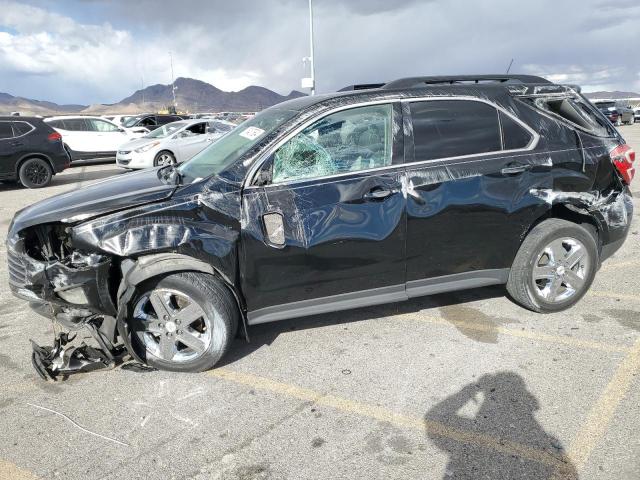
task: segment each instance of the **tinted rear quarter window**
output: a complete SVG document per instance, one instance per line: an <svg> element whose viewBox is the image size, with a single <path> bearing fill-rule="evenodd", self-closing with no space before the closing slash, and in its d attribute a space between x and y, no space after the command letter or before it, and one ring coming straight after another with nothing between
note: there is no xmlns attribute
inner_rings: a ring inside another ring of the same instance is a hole
<svg viewBox="0 0 640 480"><path fill-rule="evenodd" d="M415 156L416 161L485 153L501 150L500 130L497 109L483 102L460 100L433 100L435 101L412 102L410 108L413 125Z"/></svg>

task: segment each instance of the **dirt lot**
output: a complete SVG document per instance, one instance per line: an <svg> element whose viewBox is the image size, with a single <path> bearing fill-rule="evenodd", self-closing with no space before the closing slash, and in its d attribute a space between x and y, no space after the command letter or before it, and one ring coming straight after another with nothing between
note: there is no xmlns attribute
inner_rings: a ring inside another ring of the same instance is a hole
<svg viewBox="0 0 640 480"><path fill-rule="evenodd" d="M633 231L622 250L604 265L587 297L570 311L543 317L523 310L505 298L503 288L488 288L418 299L404 303L317 316L251 328L251 344L238 340L220 368L203 374L139 373L117 369L73 377L63 383L44 383L31 369L29 337L49 345L51 327L10 294L6 280L0 281L0 479L55 478L339 479L556 478L577 472L580 479L640 479L640 278L637 273L640 266L640 202L636 198ZM74 168L55 178L53 187L35 192L0 184L0 236L4 239L13 212L40 199L119 172L112 166ZM640 150L640 126L620 127L628 142ZM5 249L1 245L0 278L6 279ZM640 198L639 174L632 188Z"/></svg>

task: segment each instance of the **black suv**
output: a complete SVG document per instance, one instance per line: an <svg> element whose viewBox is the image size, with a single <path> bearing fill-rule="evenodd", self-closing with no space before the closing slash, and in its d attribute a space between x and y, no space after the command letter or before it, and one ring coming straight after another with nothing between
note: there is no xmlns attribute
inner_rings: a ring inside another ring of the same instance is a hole
<svg viewBox="0 0 640 480"><path fill-rule="evenodd" d="M0 180L9 181L19 180L26 188L38 188L46 186L50 183L54 174L59 173L70 165L70 159L64 147L61 135L43 122L42 118L9 116L0 118Z"/></svg>
<svg viewBox="0 0 640 480"><path fill-rule="evenodd" d="M423 295L503 283L514 301L535 312L556 312L572 306L586 293L602 261L614 253L626 238L633 213L629 185L633 175L634 153L607 119L572 86L557 85L535 76L412 77L353 91L295 99L264 110L184 164L139 171L43 201L16 213L6 241L12 292L72 330L86 325L108 350L122 342L136 359L166 370L197 371L210 368L225 354L240 324L246 334L248 325L403 300ZM65 343L58 338L53 350L35 350L39 365L47 367Z"/></svg>

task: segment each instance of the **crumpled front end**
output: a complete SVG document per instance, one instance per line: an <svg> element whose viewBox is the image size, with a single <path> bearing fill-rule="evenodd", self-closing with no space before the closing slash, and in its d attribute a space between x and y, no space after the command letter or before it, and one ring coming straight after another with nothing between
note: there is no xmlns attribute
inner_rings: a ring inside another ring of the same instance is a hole
<svg viewBox="0 0 640 480"><path fill-rule="evenodd" d="M109 273L113 266L113 258L93 253L86 253L73 249L68 242L65 225L55 224L31 227L7 239L7 252L10 288L17 297L29 301L36 311L59 321L68 328L72 328L91 315L116 315L116 309L110 294L112 290L109 286Z"/></svg>

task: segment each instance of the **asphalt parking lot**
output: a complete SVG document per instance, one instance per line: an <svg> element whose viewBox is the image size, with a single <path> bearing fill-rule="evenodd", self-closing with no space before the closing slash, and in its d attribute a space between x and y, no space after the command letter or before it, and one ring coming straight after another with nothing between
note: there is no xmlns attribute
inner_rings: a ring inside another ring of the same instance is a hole
<svg viewBox="0 0 640 480"><path fill-rule="evenodd" d="M623 248L602 267L588 295L570 311L543 316L523 310L504 297L504 288L487 288L422 298L407 302L251 327L251 344L237 338L231 352L215 370L200 374L111 370L75 376L64 382L46 383L31 368L29 337L48 346L52 337L51 326L8 292L4 244L0 249L0 479L64 478L75 479L121 478L232 479L449 479L543 479L562 478L636 480L640 477L640 338L640 173L631 187L636 197L632 232ZM121 172L112 165L75 167L54 178L52 187L32 191L0 183L0 234L4 240L13 212L36 201ZM620 127L628 142L640 151L640 124Z"/></svg>

